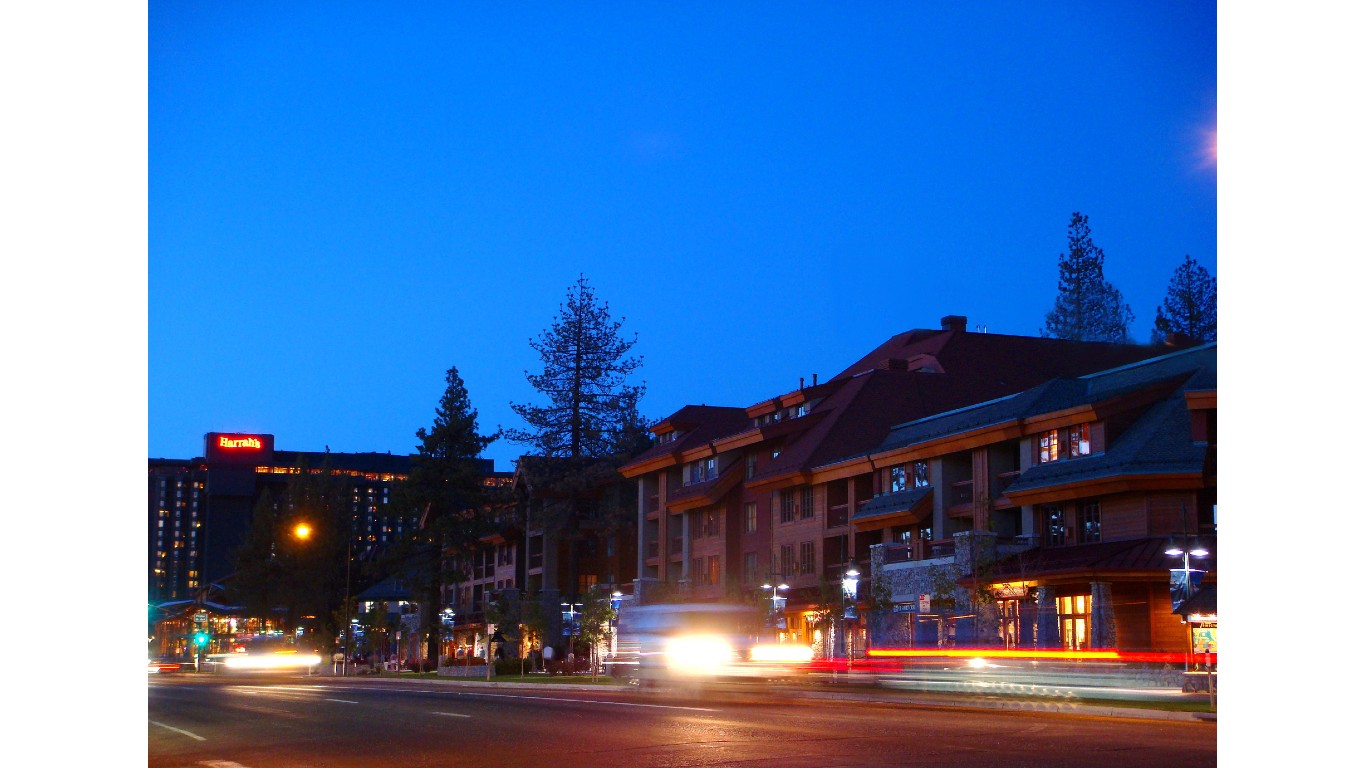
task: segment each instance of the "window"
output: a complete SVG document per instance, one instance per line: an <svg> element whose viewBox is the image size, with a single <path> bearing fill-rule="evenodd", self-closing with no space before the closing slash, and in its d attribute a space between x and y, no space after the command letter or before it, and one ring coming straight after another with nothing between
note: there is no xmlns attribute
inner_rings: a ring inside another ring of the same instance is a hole
<svg viewBox="0 0 1366 768"><path fill-rule="evenodd" d="M814 541L801 542L800 549L800 572L803 574L810 574L814 572Z"/></svg>
<svg viewBox="0 0 1366 768"><path fill-rule="evenodd" d="M794 572L794 549L792 545L782 545L780 548L780 572L784 580L788 579Z"/></svg>
<svg viewBox="0 0 1366 768"><path fill-rule="evenodd" d="M720 579L720 555L712 555L707 558L706 569L704 579L704 583L713 585L719 583Z"/></svg>
<svg viewBox="0 0 1366 768"><path fill-rule="evenodd" d="M1081 523L1082 541L1088 543L1101 541L1101 520L1099 502L1091 501L1083 504L1081 510Z"/></svg>
<svg viewBox="0 0 1366 768"><path fill-rule="evenodd" d="M758 574L757 553L753 552L747 552L743 554L743 579L745 583L750 584L757 580Z"/></svg>
<svg viewBox="0 0 1366 768"><path fill-rule="evenodd" d="M1062 507L1053 505L1042 507L1048 546L1060 546L1066 544L1066 535L1065 520Z"/></svg>
<svg viewBox="0 0 1366 768"><path fill-rule="evenodd" d="M689 464L684 468L684 484L688 485L712 480L717 477L716 457L708 457Z"/></svg>
<svg viewBox="0 0 1366 768"><path fill-rule="evenodd" d="M904 464L896 465L890 468L890 473L889 492L898 492L906 490L906 468Z"/></svg>
<svg viewBox="0 0 1366 768"><path fill-rule="evenodd" d="M1070 458L1076 458L1091 455L1090 428L1089 423L1070 427L1068 444Z"/></svg>
<svg viewBox="0 0 1366 768"><path fill-rule="evenodd" d="M1051 430L1040 435L1039 440L1039 463L1041 464L1059 460L1058 445L1059 439L1058 430Z"/></svg>
<svg viewBox="0 0 1366 768"><path fill-rule="evenodd" d="M771 459L777 459L780 455L782 451L782 447L775 447L771 451Z"/></svg>
<svg viewBox="0 0 1366 768"><path fill-rule="evenodd" d="M757 530L757 504L754 502L745 502L744 533L755 533Z"/></svg>
<svg viewBox="0 0 1366 768"><path fill-rule="evenodd" d="M1085 595L1056 597L1062 640L1062 644L1065 649L1074 650L1080 650L1089 647L1089 641L1087 632L1088 610L1089 597Z"/></svg>
<svg viewBox="0 0 1366 768"><path fill-rule="evenodd" d="M705 536L710 537L718 536L720 532L720 518L719 511L715 508L708 508L703 513L703 529Z"/></svg>
<svg viewBox="0 0 1366 768"><path fill-rule="evenodd" d="M755 473L757 464L757 454L750 453L745 456L745 479L752 479Z"/></svg>
<svg viewBox="0 0 1366 768"><path fill-rule="evenodd" d="M787 489L779 492L780 523L790 523L794 522L794 497L792 489Z"/></svg>
<svg viewBox="0 0 1366 768"><path fill-rule="evenodd" d="M810 518L814 516L814 498L813 489L808 486L801 489L800 517L804 519Z"/></svg>
<svg viewBox="0 0 1366 768"><path fill-rule="evenodd" d="M913 462L914 487L918 488L923 487L927 487L930 485L928 471L928 463L921 461Z"/></svg>
<svg viewBox="0 0 1366 768"><path fill-rule="evenodd" d="M692 559L691 571L690 576L694 583L703 583L704 576L703 569L703 558L699 557Z"/></svg>

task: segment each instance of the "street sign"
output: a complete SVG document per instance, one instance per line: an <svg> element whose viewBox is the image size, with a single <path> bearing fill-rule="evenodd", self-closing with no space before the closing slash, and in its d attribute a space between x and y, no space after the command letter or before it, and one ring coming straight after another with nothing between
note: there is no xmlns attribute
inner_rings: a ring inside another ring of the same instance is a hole
<svg viewBox="0 0 1366 768"><path fill-rule="evenodd" d="M920 613L928 613L931 609L931 595L923 593L918 595L918 609Z"/></svg>
<svg viewBox="0 0 1366 768"><path fill-rule="evenodd" d="M202 611L194 614L193 619L194 624L203 624L207 623L208 617L206 612Z"/></svg>

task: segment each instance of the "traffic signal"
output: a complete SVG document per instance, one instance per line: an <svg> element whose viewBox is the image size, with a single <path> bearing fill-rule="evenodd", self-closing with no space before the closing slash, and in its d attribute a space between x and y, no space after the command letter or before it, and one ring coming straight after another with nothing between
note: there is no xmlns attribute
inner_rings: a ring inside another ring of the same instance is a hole
<svg viewBox="0 0 1366 768"><path fill-rule="evenodd" d="M195 645L202 647L208 643L209 637L207 633L203 632L197 632L194 636L193 640Z"/></svg>

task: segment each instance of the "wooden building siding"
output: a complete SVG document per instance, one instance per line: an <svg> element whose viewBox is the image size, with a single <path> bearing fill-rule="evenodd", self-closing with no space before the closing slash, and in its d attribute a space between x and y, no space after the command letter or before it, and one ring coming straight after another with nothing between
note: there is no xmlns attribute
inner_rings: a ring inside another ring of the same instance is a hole
<svg viewBox="0 0 1366 768"><path fill-rule="evenodd" d="M1152 636L1152 614L1150 608L1150 584L1111 583L1114 612L1116 620L1116 648L1122 651L1138 651L1147 650Z"/></svg>
<svg viewBox="0 0 1366 768"><path fill-rule="evenodd" d="M1147 514L1149 525L1148 535L1157 536L1167 536L1182 533L1182 506L1186 509L1185 530L1192 534L1197 533L1197 500L1194 493L1149 494L1146 496L1148 509Z"/></svg>
<svg viewBox="0 0 1366 768"><path fill-rule="evenodd" d="M1149 585L1150 633L1151 650L1158 652L1184 653L1189 650L1188 630L1180 617L1171 613L1172 608L1169 587L1165 584Z"/></svg>
<svg viewBox="0 0 1366 768"><path fill-rule="evenodd" d="M1147 496L1135 494L1127 494L1101 498L1101 541L1115 541L1128 539L1143 538L1149 535Z"/></svg>

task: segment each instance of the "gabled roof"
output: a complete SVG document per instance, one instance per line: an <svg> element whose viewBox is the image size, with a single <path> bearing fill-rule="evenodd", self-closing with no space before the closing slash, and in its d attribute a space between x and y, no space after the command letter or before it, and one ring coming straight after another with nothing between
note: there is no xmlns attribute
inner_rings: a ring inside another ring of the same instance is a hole
<svg viewBox="0 0 1366 768"><path fill-rule="evenodd" d="M1155 346L1073 341L1051 338L970 332L963 330L932 330L918 329L895 335L840 373L832 380L849 377L871 370L889 367L888 361L905 361L910 369L937 367L948 373L982 369L985 362L988 370L1000 369L1028 379L1032 383L1055 376L1072 377L1141 360L1161 353L1162 349Z"/></svg>
<svg viewBox="0 0 1366 768"><path fill-rule="evenodd" d="M621 470L627 477L657 468L667 456L679 461L682 453L717 439L753 430L757 439L787 438L779 457L748 482L752 484L776 481L842 460L869 454L881 446L893 425L1020 392L1054 377L1071 377L1148 358L1163 352L1160 347L1063 341L1055 339L968 332L957 326L949 330L913 330L894 336L829 381L809 389L763 401L746 410L688 405L655 427L673 429L682 433L673 441L656 445L635 458ZM767 403L794 401L797 394L816 401L808 415L757 429L749 420L755 412L768 410Z"/></svg>
<svg viewBox="0 0 1366 768"><path fill-rule="evenodd" d="M1024 391L897 425L876 450L881 452L965 433L991 426L1018 423L1025 419L1063 411L1081 406L1096 405L1166 385L1169 393L1182 393L1190 389L1213 389L1215 385L1215 346L1211 344L1075 378L1056 378ZM1080 464L1100 458L1095 457L1034 468L1030 470L1066 471L1062 464ZM1184 432L1185 442L1189 443L1189 429Z"/></svg>
<svg viewBox="0 0 1366 768"><path fill-rule="evenodd" d="M622 468L623 473L629 475L630 468L668 457L677 457L688 450L706 445L713 440L744 431L753 425L744 408L697 405L689 405L682 408L657 425L651 430L677 431L679 436L668 442L658 443L635 457Z"/></svg>
<svg viewBox="0 0 1366 768"><path fill-rule="evenodd" d="M1046 487L1131 475L1200 475L1204 472L1209 446L1192 440L1189 410L1186 406L1185 392L1192 388L1204 390L1215 384L1216 345L1211 344L1137 365L1128 366L1082 378L1077 383L1086 384L1086 389L1060 407L1096 402L1155 383L1171 382L1171 389L1165 397L1150 406L1126 429L1116 435L1107 435L1108 446L1103 454L1029 467L1005 490L1007 496Z"/></svg>

